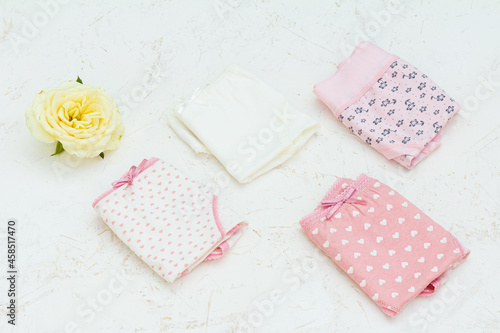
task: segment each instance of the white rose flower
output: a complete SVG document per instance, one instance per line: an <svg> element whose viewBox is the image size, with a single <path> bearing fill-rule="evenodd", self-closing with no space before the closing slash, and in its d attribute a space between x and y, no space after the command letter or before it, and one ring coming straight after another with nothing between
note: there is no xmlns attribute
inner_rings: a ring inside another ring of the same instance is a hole
<svg viewBox="0 0 500 333"><path fill-rule="evenodd" d="M26 123L33 137L45 142L60 142L64 150L81 158L90 158L95 157L107 150L113 150L117 148L124 131L121 114L119 112L116 101L105 89L79 83L75 81L65 81L55 88L44 89L36 95L32 105L26 112Z"/></svg>

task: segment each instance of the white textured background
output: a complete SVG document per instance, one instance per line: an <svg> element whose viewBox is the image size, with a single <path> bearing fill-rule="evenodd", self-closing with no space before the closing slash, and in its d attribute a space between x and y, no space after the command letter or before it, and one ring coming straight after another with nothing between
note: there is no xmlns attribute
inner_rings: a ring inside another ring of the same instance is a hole
<svg viewBox="0 0 500 333"><path fill-rule="evenodd" d="M8 218L18 219L18 332L232 332L236 331L277 332L500 332L500 227L499 223L500 75L500 1L406 1L389 14L389 1L246 1L240 0L132 1L78 0L60 4L54 0L28 1L3 0L0 4L0 234L0 332L12 331L6 326L5 225ZM414 300L394 319L386 317L362 291L324 256L318 253L299 228L298 220L313 209L338 176L356 177L361 171L390 184L472 248L470 257L451 274L449 283L432 297ZM172 285L165 283L113 236L91 207L91 201L132 165L151 155L166 159L200 182L217 182L223 200L247 218L252 228L223 260L204 264ZM357 41L368 39L420 68L465 107L444 130L443 146L410 172L386 160L347 132L313 94L311 86L331 75ZM321 122L321 129L294 158L251 183L243 186L230 179L216 159L196 155L170 131L165 117L179 102L213 79L229 64L239 64L282 92L292 104ZM127 130L119 149L101 158L79 161L65 154L50 158L55 146L33 140L24 122L24 114L37 92L79 75L86 84L103 86L119 100ZM285 303L270 305L271 294L281 292ZM109 286L116 274L124 276L123 281Z"/></svg>

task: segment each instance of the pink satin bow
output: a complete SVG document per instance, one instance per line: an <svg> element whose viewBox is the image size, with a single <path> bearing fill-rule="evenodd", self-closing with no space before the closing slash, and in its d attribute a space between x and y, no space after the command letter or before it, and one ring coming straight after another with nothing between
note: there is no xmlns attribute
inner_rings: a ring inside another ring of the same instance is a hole
<svg viewBox="0 0 500 333"><path fill-rule="evenodd" d="M355 191L355 187L350 187L347 191L343 192L340 197L329 200L324 200L321 202L322 206L329 207L326 213L326 219L330 219L340 207L343 203L355 203L364 205L367 204L365 200L356 199L351 198L351 197Z"/></svg>
<svg viewBox="0 0 500 333"><path fill-rule="evenodd" d="M123 185L127 184L127 187L131 185L133 181L133 179L139 175L146 167L148 161L149 160L145 159L136 167L137 166L132 166L129 170L127 174L126 174L120 179L112 183L113 188L114 187L119 187Z"/></svg>

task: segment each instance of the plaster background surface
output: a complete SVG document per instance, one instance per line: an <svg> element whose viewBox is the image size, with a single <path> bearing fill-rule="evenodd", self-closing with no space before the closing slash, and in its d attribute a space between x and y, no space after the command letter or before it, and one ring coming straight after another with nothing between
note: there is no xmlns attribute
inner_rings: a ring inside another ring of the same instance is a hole
<svg viewBox="0 0 500 333"><path fill-rule="evenodd" d="M132 1L9 1L0 2L0 217L2 221L0 247L0 332L12 332L79 332L259 332L500 332L500 227L499 223L500 77L500 1L402 1L389 13L390 1L244 1L240 0ZM388 183L462 240L472 251L470 257L450 275L449 285L430 298L414 299L395 319L385 316L366 295L304 236L297 222L313 209L338 176L355 177L362 172ZM129 167L152 155L167 160L201 183L215 182L221 199L246 218L252 228L222 260L205 263L172 285L168 285L115 238L91 207L92 201ZM464 107L445 129L442 146L411 172L387 160L351 135L312 93L313 85L331 75L357 42L367 39L415 65L440 85ZM166 115L230 64L241 65L284 94L293 105L322 123L319 132L293 158L249 184L242 185L231 179L214 157L197 156L168 128ZM120 148L102 158L78 161L65 154L50 158L55 146L32 139L23 118L37 91L80 76L85 83L104 87L119 101L126 129ZM10 217L18 220L18 326L14 329L6 325L5 223ZM120 290L92 313L88 301L103 295L117 275L125 277L116 285ZM279 290L287 301L269 307L273 290Z"/></svg>

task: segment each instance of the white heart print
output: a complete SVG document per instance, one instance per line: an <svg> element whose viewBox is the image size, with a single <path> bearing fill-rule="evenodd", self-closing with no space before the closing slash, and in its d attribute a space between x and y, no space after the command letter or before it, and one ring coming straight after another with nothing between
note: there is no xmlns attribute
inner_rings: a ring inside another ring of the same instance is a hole
<svg viewBox="0 0 500 333"><path fill-rule="evenodd" d="M336 212L332 215L340 221L331 219L324 223L331 223L329 227L322 229L322 233L330 229L332 243L323 239L324 243L315 240L319 246L332 247L328 252L335 250L345 254L333 253L332 258L345 272L379 304L390 311L398 312L404 304L420 293L429 282L428 277L436 277L444 272L451 261L460 255L450 255L452 249L456 247L455 239L440 227L434 228L434 223L425 213L420 211L397 192L378 182L372 185L372 192L366 191L362 194L362 198L355 195L351 197L366 201L359 205L344 205L341 212ZM316 233L309 231L309 236L319 234L319 228L315 228ZM373 189L377 183L379 188Z"/></svg>

